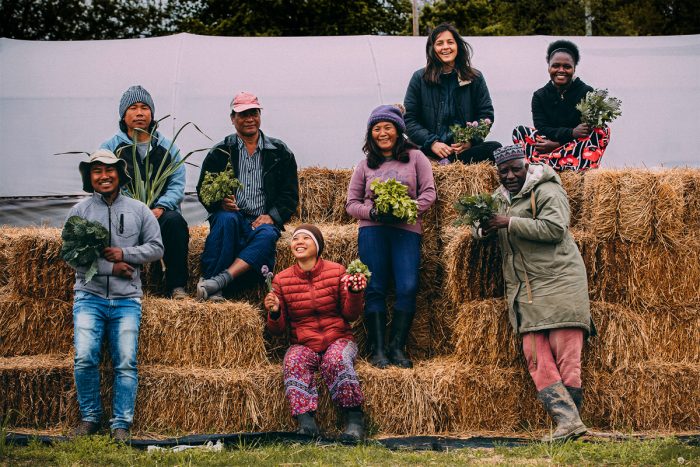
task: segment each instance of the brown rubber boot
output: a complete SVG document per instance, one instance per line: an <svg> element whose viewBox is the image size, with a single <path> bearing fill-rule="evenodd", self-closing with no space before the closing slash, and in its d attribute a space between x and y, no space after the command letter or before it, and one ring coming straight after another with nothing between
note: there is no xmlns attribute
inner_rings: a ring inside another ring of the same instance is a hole
<svg viewBox="0 0 700 467"><path fill-rule="evenodd" d="M537 397L543 404L547 412L556 424L556 428L552 434L545 437L541 440L545 442L578 438L588 430L581 420L575 404L566 388L561 381L547 387L539 392Z"/></svg>

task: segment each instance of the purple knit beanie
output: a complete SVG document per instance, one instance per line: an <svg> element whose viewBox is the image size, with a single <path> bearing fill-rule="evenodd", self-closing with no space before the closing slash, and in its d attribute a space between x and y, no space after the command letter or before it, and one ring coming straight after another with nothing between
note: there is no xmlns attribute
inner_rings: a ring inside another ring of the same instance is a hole
<svg viewBox="0 0 700 467"><path fill-rule="evenodd" d="M401 133L405 133L406 129L402 111L397 106L391 105L381 105L373 110L370 115L368 122L368 130L380 121L387 121L393 123Z"/></svg>

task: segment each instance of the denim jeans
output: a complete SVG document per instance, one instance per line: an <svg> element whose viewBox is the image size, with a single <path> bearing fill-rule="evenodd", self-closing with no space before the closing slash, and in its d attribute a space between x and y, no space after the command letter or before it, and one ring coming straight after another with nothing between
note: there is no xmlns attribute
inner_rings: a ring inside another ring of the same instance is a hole
<svg viewBox="0 0 700 467"><path fill-rule="evenodd" d="M75 291L73 311L75 358L74 373L78 402L82 420L100 423L102 415L102 406L100 392L100 373L99 369L103 337L107 335L110 353L114 371L113 397L112 402L113 416L110 420L110 426L112 430L119 428L129 429L132 423L138 382L137 365L137 352L141 315L141 298L105 299L83 291Z"/></svg>
<svg viewBox="0 0 700 467"><path fill-rule="evenodd" d="M395 313L415 313L418 284L420 257L421 234L394 227L386 226L367 226L359 229L358 242L360 260L367 265L372 275L365 292L365 313L385 312L387 290L393 277L396 291L396 301L394 307Z"/></svg>
<svg viewBox="0 0 700 467"><path fill-rule="evenodd" d="M251 220L240 212L232 212L220 210L213 213L209 218L210 226L210 232L206 240L203 252L201 256L202 270L202 276L206 279L213 277L229 267L238 258L246 262L259 277L262 266L267 265L270 270L274 269L276 250L276 243L281 234L276 226L268 224L262 224L255 229L251 228Z"/></svg>

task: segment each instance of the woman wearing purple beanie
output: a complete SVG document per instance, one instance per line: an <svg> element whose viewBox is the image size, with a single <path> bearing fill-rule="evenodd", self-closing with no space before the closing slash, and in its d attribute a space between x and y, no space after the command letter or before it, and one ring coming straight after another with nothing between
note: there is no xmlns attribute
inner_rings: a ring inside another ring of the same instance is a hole
<svg viewBox="0 0 700 467"><path fill-rule="evenodd" d="M404 368L412 368L412 363L404 353L407 338L415 314L422 227L422 214L434 203L436 196L431 164L424 154L413 146L405 137L406 126L400 109L394 106L382 105L373 110L369 118L363 150L366 156L355 168L348 189L346 209L349 214L359 220L358 248L360 258L373 273L365 292L364 321L366 325L371 364L383 369L391 364ZM409 196L417 202L418 217L415 224L408 224L405 219L377 212L374 201L374 194L370 187L371 183L378 179L382 182L393 178L407 187ZM387 312L386 299L388 287L393 278L396 298L393 313L389 342L385 354L384 339Z"/></svg>

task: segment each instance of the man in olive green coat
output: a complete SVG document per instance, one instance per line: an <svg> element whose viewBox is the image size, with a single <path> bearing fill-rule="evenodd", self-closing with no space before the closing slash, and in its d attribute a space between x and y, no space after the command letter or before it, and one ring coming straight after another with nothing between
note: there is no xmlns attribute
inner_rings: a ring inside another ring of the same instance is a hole
<svg viewBox="0 0 700 467"><path fill-rule="evenodd" d="M523 347L529 370L538 391L538 397L558 426L546 440L564 439L579 436L587 431L579 416L582 398L581 381L581 351L585 334L590 334L592 326L586 273L582 258L569 231L570 210L566 193L557 174L547 165L529 164L521 145L503 147L494 153L501 183L494 196L500 206L499 213L489 220L483 230L485 236L497 231L503 259L503 270L511 324L523 338Z"/></svg>

